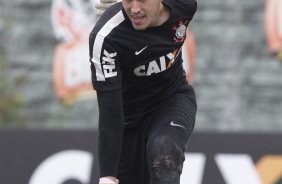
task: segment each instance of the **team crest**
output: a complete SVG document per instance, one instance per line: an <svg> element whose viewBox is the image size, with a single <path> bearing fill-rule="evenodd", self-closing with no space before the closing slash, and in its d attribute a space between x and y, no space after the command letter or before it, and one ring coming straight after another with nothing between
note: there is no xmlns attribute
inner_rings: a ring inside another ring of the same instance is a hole
<svg viewBox="0 0 282 184"><path fill-rule="evenodd" d="M189 21L187 20L184 21L184 23L181 19L178 23L178 25L174 25L172 29L175 30L174 42L176 43L183 42L184 42L186 36L186 32L187 26Z"/></svg>
<svg viewBox="0 0 282 184"><path fill-rule="evenodd" d="M178 28L177 29L175 35L178 39L180 39L184 38L186 30L186 26L184 25L182 25Z"/></svg>

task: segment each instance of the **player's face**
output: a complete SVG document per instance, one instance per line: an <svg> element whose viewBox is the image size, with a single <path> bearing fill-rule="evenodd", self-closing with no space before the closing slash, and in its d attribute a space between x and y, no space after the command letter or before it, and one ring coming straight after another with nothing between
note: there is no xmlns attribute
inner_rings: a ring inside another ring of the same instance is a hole
<svg viewBox="0 0 282 184"><path fill-rule="evenodd" d="M161 8L163 8L163 4L160 2L163 0L122 0L122 3L125 10L131 21L134 28L134 29L139 30L144 30L149 27L152 27L157 26L159 21L160 17Z"/></svg>

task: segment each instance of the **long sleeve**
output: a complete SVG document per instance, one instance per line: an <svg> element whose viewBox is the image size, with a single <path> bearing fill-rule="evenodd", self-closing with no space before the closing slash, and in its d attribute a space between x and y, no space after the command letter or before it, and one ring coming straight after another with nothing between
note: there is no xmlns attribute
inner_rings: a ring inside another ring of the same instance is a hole
<svg viewBox="0 0 282 184"><path fill-rule="evenodd" d="M101 177L106 176L117 176L117 171L122 142L123 133L124 127L124 118L122 104L122 97L121 90L116 90L114 91L97 91L98 102L99 108L99 153L100 175Z"/></svg>
<svg viewBox="0 0 282 184"><path fill-rule="evenodd" d="M98 34L92 32L89 37L89 50L92 83L97 92L98 103L99 107L99 137L98 144L99 154L100 176L117 176L117 170L121 149L124 126L124 120L123 103L121 89L121 85L120 54L112 40L108 38L104 31ZM99 28L96 25L93 31Z"/></svg>

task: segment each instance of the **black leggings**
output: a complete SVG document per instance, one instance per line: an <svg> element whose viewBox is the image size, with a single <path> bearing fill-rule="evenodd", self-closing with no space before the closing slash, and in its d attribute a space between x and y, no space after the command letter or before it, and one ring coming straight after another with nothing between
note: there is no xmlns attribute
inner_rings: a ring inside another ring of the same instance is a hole
<svg viewBox="0 0 282 184"><path fill-rule="evenodd" d="M137 126L127 126L124 133L122 151L119 164L118 177L120 184L179 184L184 158L185 147L194 127L196 111L197 107L195 98L180 92L169 99L153 112L138 122Z"/></svg>

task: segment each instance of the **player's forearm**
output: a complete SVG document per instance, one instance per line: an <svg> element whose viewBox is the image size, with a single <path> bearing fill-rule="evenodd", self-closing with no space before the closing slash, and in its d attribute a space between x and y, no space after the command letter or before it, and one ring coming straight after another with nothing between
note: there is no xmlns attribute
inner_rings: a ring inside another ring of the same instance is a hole
<svg viewBox="0 0 282 184"><path fill-rule="evenodd" d="M105 131L103 127L99 128L99 155L100 173L100 177L107 176L112 176L117 177L117 171L119 159L119 157L121 149L122 135L123 131L123 127L115 127L114 130L110 131Z"/></svg>
<svg viewBox="0 0 282 184"><path fill-rule="evenodd" d="M100 174L101 177L106 176L112 176L117 177L117 170L121 148L124 126L124 120L123 113L121 92L119 91L101 92L97 92L99 107L99 152Z"/></svg>

